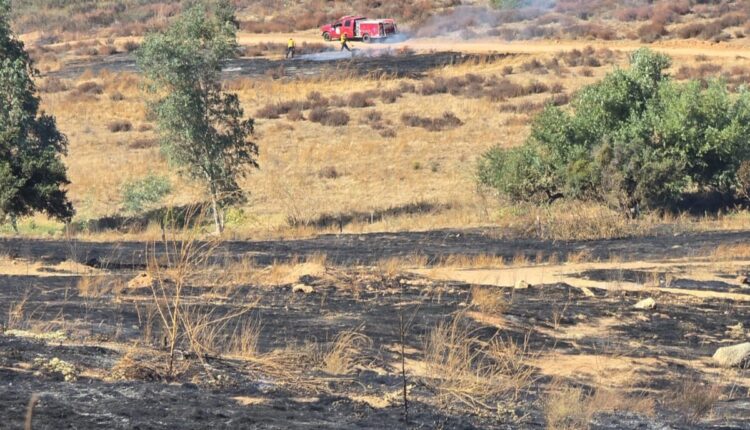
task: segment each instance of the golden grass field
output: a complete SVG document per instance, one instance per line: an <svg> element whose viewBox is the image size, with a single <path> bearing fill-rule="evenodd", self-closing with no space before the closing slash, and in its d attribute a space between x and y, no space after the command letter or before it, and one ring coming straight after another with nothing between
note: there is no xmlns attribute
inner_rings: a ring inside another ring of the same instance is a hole
<svg viewBox="0 0 750 430"><path fill-rule="evenodd" d="M478 188L474 177L477 158L492 145L514 146L524 142L532 116L551 96L550 92L497 101L444 94L421 96L417 90L388 105L376 97L372 108L344 108L351 118L347 126L335 127L284 118L257 120L255 141L260 145L259 167L241 185L250 192L250 201L228 226L228 236L242 238L307 235L322 231L339 230L339 226L315 228L306 225L323 216L372 212L427 203L435 209L420 213L378 218L343 225L343 232L414 230L492 226L509 227L524 232L549 224L550 237L606 237L630 234L663 223L712 228L744 228L749 220L742 212L710 219L681 216L664 219L652 216L634 223L609 210L590 204L564 203L546 208L507 205L491 193ZM201 187L178 176L160 154L153 125L147 118L147 110L137 74L86 72L74 82L62 82L68 91L42 93L43 108L53 114L70 142L67 160L71 182L69 192L80 221L121 213L121 184L153 173L170 177L174 188L163 204L176 206L202 200ZM600 58L601 67L567 66L564 60L550 69L546 64L574 49L583 50L590 46L587 42L529 43L494 43L487 41L452 42L441 39L420 39L396 45L426 53L438 48L471 52L509 52L515 54L497 61L472 63L432 70L424 80L338 76L301 79L239 78L225 82L227 90L237 92L248 116L270 103L304 99L310 92L345 98L354 92L397 88L406 81L419 88L425 80L476 74L493 81L504 77L522 86L537 81L569 95L618 67L627 66L627 53L638 45L620 42L594 42L590 56ZM713 63L726 73L742 74L750 65L737 44L717 49L700 42L666 42L657 48L674 55L674 74L681 68ZM464 123L460 127L438 132L403 125L400 115L410 113L437 118L445 112L452 112ZM382 137L368 125L366 116L374 112L382 114L382 121L395 131L395 137ZM239 35L239 41L244 45L285 41L288 35ZM39 217L20 223L26 230L58 231L62 228ZM87 81L102 85L103 94L77 94L74 88ZM117 121L130 122L131 131L110 132L109 125ZM580 216L589 217L589 229L568 228ZM293 36L304 42L316 40L312 31ZM527 70L526 64L535 61L546 65L539 70ZM42 58L40 69L55 70L61 64L46 64ZM508 105L522 105L518 113L508 112ZM139 232L138 237L150 237L149 232Z"/></svg>

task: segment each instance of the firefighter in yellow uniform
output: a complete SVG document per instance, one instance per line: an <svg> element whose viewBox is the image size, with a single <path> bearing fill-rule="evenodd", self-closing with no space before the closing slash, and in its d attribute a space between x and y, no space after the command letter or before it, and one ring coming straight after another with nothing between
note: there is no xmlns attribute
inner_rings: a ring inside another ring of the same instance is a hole
<svg viewBox="0 0 750 430"><path fill-rule="evenodd" d="M350 52L351 52L351 50L348 45L347 43L348 39L346 33L345 33L342 31L340 39L341 43L341 51L343 51L345 49Z"/></svg>
<svg viewBox="0 0 750 430"><path fill-rule="evenodd" d="M286 58L293 58L295 54L295 41L291 37L288 41L287 51L286 54Z"/></svg>

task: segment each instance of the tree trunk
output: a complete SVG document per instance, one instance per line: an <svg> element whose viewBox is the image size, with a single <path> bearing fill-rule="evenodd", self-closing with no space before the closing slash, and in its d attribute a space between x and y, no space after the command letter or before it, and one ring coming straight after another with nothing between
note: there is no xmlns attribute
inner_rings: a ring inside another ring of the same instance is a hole
<svg viewBox="0 0 750 430"><path fill-rule="evenodd" d="M212 211L216 230L216 234L219 235L223 232L223 223L221 222L218 207L216 194L212 189L211 196Z"/></svg>

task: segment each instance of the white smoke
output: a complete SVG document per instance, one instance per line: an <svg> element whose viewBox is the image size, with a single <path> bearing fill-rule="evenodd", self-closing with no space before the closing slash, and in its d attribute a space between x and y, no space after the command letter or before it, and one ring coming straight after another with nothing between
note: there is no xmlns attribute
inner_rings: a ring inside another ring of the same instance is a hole
<svg viewBox="0 0 750 430"><path fill-rule="evenodd" d="M471 38L480 32L499 27L505 24L533 19L550 11L554 8L555 2L551 0L520 0L520 6L513 8L496 9L484 6L459 6L437 15L432 16L416 29L414 34L418 37L457 36L464 38Z"/></svg>

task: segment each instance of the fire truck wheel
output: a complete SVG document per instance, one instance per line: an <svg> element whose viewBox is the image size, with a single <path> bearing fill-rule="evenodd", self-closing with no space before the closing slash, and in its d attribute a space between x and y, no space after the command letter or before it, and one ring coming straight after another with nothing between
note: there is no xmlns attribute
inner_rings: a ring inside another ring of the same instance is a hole
<svg viewBox="0 0 750 430"><path fill-rule="evenodd" d="M328 32L324 32L322 36L325 41L330 41L331 39L330 34Z"/></svg>
<svg viewBox="0 0 750 430"><path fill-rule="evenodd" d="M370 43L372 41L370 35L368 34L364 34L362 37L363 42L368 43Z"/></svg>

